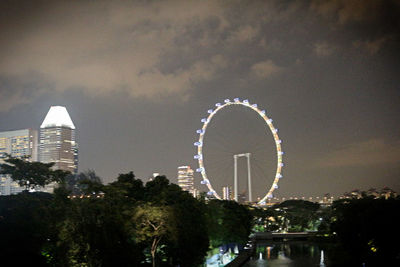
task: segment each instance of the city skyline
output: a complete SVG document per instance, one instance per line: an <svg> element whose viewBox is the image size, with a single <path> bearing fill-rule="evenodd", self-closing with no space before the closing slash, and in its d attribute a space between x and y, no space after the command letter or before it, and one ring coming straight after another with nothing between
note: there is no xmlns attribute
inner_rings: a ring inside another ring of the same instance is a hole
<svg viewBox="0 0 400 267"><path fill-rule="evenodd" d="M40 126L40 130L32 129L24 129L9 131L0 131L0 163L4 163L3 160L8 155L17 158L26 158L26 160L33 162L50 163L54 163L53 169L68 171L76 176L78 169L78 155L77 144L75 140L75 127L65 107L61 106L51 106L48 112ZM19 193L23 191L24 187L19 186L17 182L13 181L9 175L0 175L0 195L6 195ZM53 183L43 188L37 188L34 190L52 192L55 184Z"/></svg>
<svg viewBox="0 0 400 267"><path fill-rule="evenodd" d="M276 192L277 197L339 195L357 188L363 190L387 187L400 192L400 127L397 122L400 116L399 63L398 5L393 1L370 1L370 5L363 5L356 1L311 1L282 2L270 1L234 2L228 5L221 1L105 2L77 1L73 3L57 2L4 2L0 4L5 15L0 18L2 39L0 46L0 132L31 128L38 129L50 106L61 105L67 108L78 130L76 138L80 146L79 171L94 169L106 184L115 180L119 173L134 172L137 177L145 181L154 171L177 183L176 168L184 163L197 169L196 148L192 145L199 138L195 131L202 126L201 120L216 103L239 97L265 108L279 130L284 156L283 177ZM215 129L234 130L223 136L233 153L252 153L254 165L253 191L270 185L257 176L257 154L250 151L238 151L228 142L237 143L244 129L255 129L243 139L273 141L271 133L261 130L255 114L234 110L216 115ZM221 168L221 174L228 177L229 183L233 182L233 169ZM194 176L196 188L206 192L206 187L200 184L201 177L197 172ZM270 165L273 159L265 158L266 172L274 173ZM212 145L212 138L219 136L210 129L208 144ZM212 154L206 151L204 156L212 160ZM233 159L231 155L226 161L233 165ZM231 186L224 180L223 186Z"/></svg>

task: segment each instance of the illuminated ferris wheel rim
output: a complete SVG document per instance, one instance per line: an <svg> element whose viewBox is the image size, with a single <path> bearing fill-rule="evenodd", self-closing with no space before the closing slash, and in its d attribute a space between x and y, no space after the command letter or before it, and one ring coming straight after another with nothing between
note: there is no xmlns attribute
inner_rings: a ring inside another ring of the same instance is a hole
<svg viewBox="0 0 400 267"><path fill-rule="evenodd" d="M255 111L263 118L265 122L269 127L272 133L275 142L277 154L277 167L275 177L271 187L268 191L266 195L259 201L259 204L263 204L268 199L273 198L273 191L278 188L278 182L282 177L281 173L283 165L282 158L283 152L281 148L281 144L282 142L277 134L278 130L274 127L272 123L272 119L267 116L266 111L259 108L257 104L252 104L247 100L240 100L239 98L235 98L232 102L230 99L225 99L223 103L215 103L215 109L210 109L207 111L209 114L207 118L200 119L203 124L202 129L196 130L199 135L199 140L193 144L198 147L198 153L193 157L198 160L199 168L195 170L202 174L202 184L206 184L209 190L208 194L213 195L218 199L222 199L218 194L213 188L208 178L207 177L206 170L204 166L204 158L202 150L203 145L203 141L206 130L211 120L216 113L225 107L232 105L241 105L250 108Z"/></svg>

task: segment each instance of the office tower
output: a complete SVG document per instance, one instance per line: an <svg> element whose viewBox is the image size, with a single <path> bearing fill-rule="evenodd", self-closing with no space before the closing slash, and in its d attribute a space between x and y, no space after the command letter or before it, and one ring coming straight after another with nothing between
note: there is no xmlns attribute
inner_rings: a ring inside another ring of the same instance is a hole
<svg viewBox="0 0 400 267"><path fill-rule="evenodd" d="M75 127L65 107L61 106L51 106L43 122L40 127L39 161L43 163L55 162L53 169L59 169L69 171L74 174L77 174L78 160L78 147L75 138Z"/></svg>
<svg viewBox="0 0 400 267"><path fill-rule="evenodd" d="M232 200L232 191L230 187L226 186L222 188L223 190L223 200Z"/></svg>
<svg viewBox="0 0 400 267"><path fill-rule="evenodd" d="M0 132L0 163L2 163L2 159L7 153L13 157L19 157L17 158L27 157L27 160L32 161L37 161L38 157L38 146L37 142L38 138L38 134L36 130L28 129L24 129L20 130ZM17 183L13 182L9 175L0 175L0 195L6 195L15 194L21 192L24 188L20 187Z"/></svg>
<svg viewBox="0 0 400 267"><path fill-rule="evenodd" d="M192 194L194 198L196 198L200 197L200 193L198 189L194 188L193 190L193 194Z"/></svg>
<svg viewBox="0 0 400 267"><path fill-rule="evenodd" d="M183 189L181 190L188 191L190 194L194 195L195 194L194 185L194 172L191 168L190 166L181 166L179 167L178 168L178 185Z"/></svg>

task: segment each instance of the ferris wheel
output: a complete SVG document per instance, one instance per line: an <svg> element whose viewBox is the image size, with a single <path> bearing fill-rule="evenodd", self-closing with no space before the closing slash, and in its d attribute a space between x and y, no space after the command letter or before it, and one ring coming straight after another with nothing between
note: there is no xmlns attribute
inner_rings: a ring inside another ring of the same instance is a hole
<svg viewBox="0 0 400 267"><path fill-rule="evenodd" d="M282 150L281 145L282 142L278 135L278 129L275 128L272 123L272 119L268 117L265 110L259 108L257 104L252 104L247 100L241 100L238 98L236 98L231 101L230 99L225 99L223 103L215 103L215 109L209 109L207 118L202 118L201 121L203 125L201 129L197 130L199 137L198 141L193 144L197 147L197 155L194 156L194 159L197 159L199 166L196 170L196 172L200 173L202 177L201 183L206 185L208 188L208 195L214 196L216 199L222 199L218 194L213 188L211 183L207 176L206 170L204 164L204 157L203 153L204 137L208 126L214 116L215 116L217 112L226 107L232 105L237 105L252 109L260 116L268 126L271 132L275 142L277 156L277 160L276 171L273 182L270 188L267 185L266 189L267 193L265 195L258 203L261 204L265 203L266 199L272 199L274 190L278 188L278 183L282 176L281 172L284 165L282 161L282 157L284 153Z"/></svg>

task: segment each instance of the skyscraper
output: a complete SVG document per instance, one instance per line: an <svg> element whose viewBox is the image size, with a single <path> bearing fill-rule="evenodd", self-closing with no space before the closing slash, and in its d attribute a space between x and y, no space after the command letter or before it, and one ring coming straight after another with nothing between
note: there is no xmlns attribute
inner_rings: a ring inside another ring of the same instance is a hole
<svg viewBox="0 0 400 267"><path fill-rule="evenodd" d="M28 129L0 132L0 163L1 163L6 154L19 158L24 157L28 157L28 161L37 161L38 157L38 146L37 142L38 138L38 134L36 130ZM6 195L15 194L21 192L24 188L20 187L17 183L13 182L11 178L7 175L0 175L0 195Z"/></svg>
<svg viewBox="0 0 400 267"><path fill-rule="evenodd" d="M43 163L47 163L54 162L55 164L53 168L69 171L75 175L77 173L78 163L78 148L75 139L75 127L65 107L61 106L51 106L43 122L40 127L39 161Z"/></svg>
<svg viewBox="0 0 400 267"><path fill-rule="evenodd" d="M182 166L178 167L178 185L183 189L181 190L187 191L194 196L195 195L194 184L194 178L193 176L194 172L191 168L190 166Z"/></svg>
<svg viewBox="0 0 400 267"><path fill-rule="evenodd" d="M228 186L226 186L222 188L223 190L223 200L232 200L232 191L230 187Z"/></svg>

